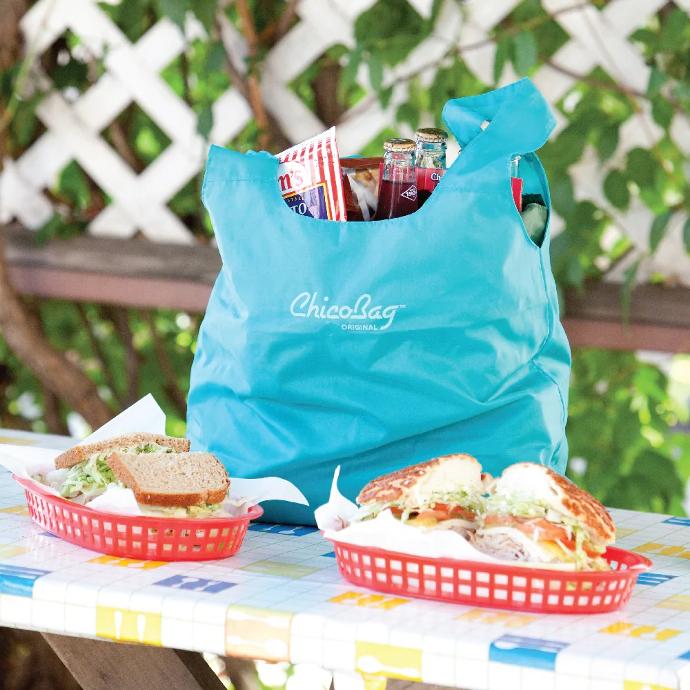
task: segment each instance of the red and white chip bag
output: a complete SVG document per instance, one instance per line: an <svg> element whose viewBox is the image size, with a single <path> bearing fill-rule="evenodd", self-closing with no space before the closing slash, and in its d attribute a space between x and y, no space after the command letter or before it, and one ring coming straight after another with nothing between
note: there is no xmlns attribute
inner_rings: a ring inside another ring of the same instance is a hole
<svg viewBox="0 0 690 690"><path fill-rule="evenodd" d="M279 154L278 179L282 195L289 207L299 214L317 218L333 220L346 220L347 216L334 126L328 130L288 149Z"/></svg>

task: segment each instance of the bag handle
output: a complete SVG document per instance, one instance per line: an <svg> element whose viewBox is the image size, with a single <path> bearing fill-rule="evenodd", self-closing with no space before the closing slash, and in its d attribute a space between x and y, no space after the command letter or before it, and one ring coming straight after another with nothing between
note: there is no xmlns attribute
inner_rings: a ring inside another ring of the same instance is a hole
<svg viewBox="0 0 690 690"><path fill-rule="evenodd" d="M480 95L449 100L444 107L442 115L444 121L464 149L458 159L460 166L452 166L447 175L485 167L487 162L505 158L517 153L536 151L546 142L555 125L555 119L548 104L531 80L524 78L512 84Z"/></svg>

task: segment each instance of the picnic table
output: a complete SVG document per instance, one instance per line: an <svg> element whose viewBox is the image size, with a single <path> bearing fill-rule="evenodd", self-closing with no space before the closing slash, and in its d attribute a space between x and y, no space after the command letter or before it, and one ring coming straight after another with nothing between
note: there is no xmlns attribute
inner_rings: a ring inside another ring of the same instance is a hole
<svg viewBox="0 0 690 690"><path fill-rule="evenodd" d="M461 606L381 594L350 585L338 575L332 547L315 528L253 523L238 555L221 561L163 563L106 556L69 544L40 529L29 519L23 492L6 471L0 469L0 625L41 632L85 690L143 687L189 690L221 687L197 652L265 660L313 664L335 672L335 687L382 690L388 677L402 680L389 682L389 688L457 687L484 690L690 690L690 519L613 509L620 546L646 554L655 561L652 570L640 576L630 604L620 612L590 616L540 615ZM0 430L0 442L68 447L73 440ZM110 641L138 644L112 645Z"/></svg>

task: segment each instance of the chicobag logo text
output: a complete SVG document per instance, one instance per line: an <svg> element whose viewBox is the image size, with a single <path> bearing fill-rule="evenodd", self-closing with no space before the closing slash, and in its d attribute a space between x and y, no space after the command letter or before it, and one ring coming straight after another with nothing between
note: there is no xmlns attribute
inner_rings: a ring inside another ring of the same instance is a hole
<svg viewBox="0 0 690 690"><path fill-rule="evenodd" d="M305 291L297 295L293 300L290 306L290 312L293 317L337 321L342 330L355 331L381 331L388 330L393 324L399 310L407 307L403 304L397 304L389 305L375 304L371 294L363 293L355 300L354 304L332 304L328 296L319 297L318 293Z"/></svg>

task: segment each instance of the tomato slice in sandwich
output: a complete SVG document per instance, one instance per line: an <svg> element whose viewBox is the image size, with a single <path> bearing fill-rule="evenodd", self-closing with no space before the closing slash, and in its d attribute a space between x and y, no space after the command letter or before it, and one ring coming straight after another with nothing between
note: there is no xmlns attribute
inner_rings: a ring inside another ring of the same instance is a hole
<svg viewBox="0 0 690 690"><path fill-rule="evenodd" d="M433 508L426 508L420 511L412 511L417 513L417 517L422 519L429 518L434 518L439 522L444 520L453 519L462 519L472 521L476 519L475 513L470 509L457 505L450 505L442 503L436 503ZM403 512L399 507L392 507L391 512L395 517L400 518Z"/></svg>
<svg viewBox="0 0 690 690"><path fill-rule="evenodd" d="M574 536L569 536L568 529L564 526L553 523L543 518L533 518L494 514L486 516L485 521L486 527L506 526L516 528L532 539L539 542L560 542L568 551L575 551L576 545ZM602 554L586 541L582 548L589 557L596 557Z"/></svg>
<svg viewBox="0 0 690 690"><path fill-rule="evenodd" d="M450 505L442 503L436 503L432 510L438 520L453 519L462 519L470 521L474 521L476 517L474 512L468 508L457 505Z"/></svg>

